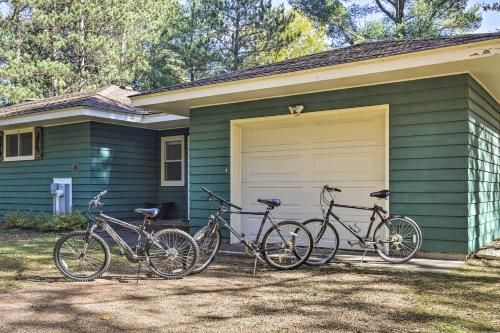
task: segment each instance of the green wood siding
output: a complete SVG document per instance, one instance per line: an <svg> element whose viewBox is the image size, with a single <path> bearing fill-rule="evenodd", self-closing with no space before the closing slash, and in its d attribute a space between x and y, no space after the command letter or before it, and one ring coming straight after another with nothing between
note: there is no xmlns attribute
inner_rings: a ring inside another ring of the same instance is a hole
<svg viewBox="0 0 500 333"><path fill-rule="evenodd" d="M468 166L467 183L469 192L468 201L468 251L473 251L484 244L500 236L500 140L499 136L500 126L500 106L473 78L469 78L468 99L469 106L468 117Z"/></svg>
<svg viewBox="0 0 500 333"><path fill-rule="evenodd" d="M138 218L142 216L132 212L134 208L141 207L147 202L172 202L176 203L177 217L183 219L187 218L187 182L185 187L160 187L160 136L177 135L188 135L188 129L179 129L167 131L159 131L92 122L48 127L44 128L44 160L11 162L0 161L0 219L10 210L27 210L52 212L52 198L50 192L50 184L54 178L73 178L73 209L82 211L86 210L88 201L99 192L105 189L109 191L104 200L106 212L119 218ZM77 164L77 170L73 172L73 164Z"/></svg>
<svg viewBox="0 0 500 333"><path fill-rule="evenodd" d="M159 183L159 143L157 131L137 128L92 122L90 135L91 147L91 160L92 168L90 180L94 194L105 189L109 191L104 200L106 213L118 218L138 218L142 216L133 212L134 208L143 207L145 202L156 202L157 198Z"/></svg>
<svg viewBox="0 0 500 333"><path fill-rule="evenodd" d="M0 161L0 219L9 211L16 210L24 210L52 212L52 197L50 191L50 185L54 178L73 178L73 210L85 210L89 196L93 189L91 177L90 152L90 123L78 123L44 128L43 138L44 142L44 156L42 160L19 161ZM77 170L73 171L73 164L77 164Z"/></svg>
<svg viewBox="0 0 500 333"><path fill-rule="evenodd" d="M261 117L288 114L288 105L304 104L306 112L348 108L384 104L390 104L390 187L393 192L390 203L390 209L392 214L406 214L412 216L422 228L424 237L423 250L466 253L469 249L468 240L469 229L468 225L469 213L467 206L470 199L468 171L469 155L469 75L458 75L445 77L293 96L193 109L191 113L191 220L192 232L205 224L210 213L210 207L199 187L205 185L229 198L230 180L230 123L230 119ZM476 185L485 188L485 184L481 182ZM499 215L489 212L492 217Z"/></svg>
<svg viewBox="0 0 500 333"><path fill-rule="evenodd" d="M176 214L175 218L182 219L188 219L187 208L187 195L188 181L186 176L185 182L185 186L159 186L158 197L158 201L163 202L174 202L176 209ZM180 128L178 129L164 130L159 132L158 141L159 143L161 141L161 137L174 136L184 135L186 139L185 144L185 175L188 175L188 166L187 159L188 153L187 140L187 136L189 133L189 129L185 128ZM160 180L160 171L157 176ZM160 151L158 151L158 155L160 160Z"/></svg>

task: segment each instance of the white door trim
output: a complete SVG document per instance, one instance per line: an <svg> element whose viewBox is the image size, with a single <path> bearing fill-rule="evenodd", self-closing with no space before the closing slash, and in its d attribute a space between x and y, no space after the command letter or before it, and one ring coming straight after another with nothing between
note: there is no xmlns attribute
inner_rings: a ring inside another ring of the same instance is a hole
<svg viewBox="0 0 500 333"><path fill-rule="evenodd" d="M284 119L288 119L296 116L288 114L283 115L230 120L230 200L238 205L241 204L242 197L241 192L241 130L246 125L258 122L265 122L278 121ZM383 111L385 119L385 159L385 186L389 189L389 104L378 105L363 107L349 108L333 110L309 112L303 113L298 117L303 117L308 118L349 113L364 112L372 110L375 111ZM231 225L236 231L241 232L241 216L234 213L231 217ZM230 241L234 243L239 241L235 236L231 234ZM387 202L386 206L387 210L389 206ZM284 106L284 110L288 110Z"/></svg>

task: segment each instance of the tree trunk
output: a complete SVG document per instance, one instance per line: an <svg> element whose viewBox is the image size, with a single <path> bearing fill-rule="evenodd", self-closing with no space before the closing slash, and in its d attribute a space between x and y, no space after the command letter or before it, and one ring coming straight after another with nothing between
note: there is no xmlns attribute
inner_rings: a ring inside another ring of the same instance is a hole
<svg viewBox="0 0 500 333"><path fill-rule="evenodd" d="M235 17L235 21L233 35L232 58L233 58L232 62L232 71L236 71L239 69L240 65L239 61L240 61L239 57L240 49L240 28L241 30L240 23L241 16L240 7L240 2L236 0Z"/></svg>
<svg viewBox="0 0 500 333"><path fill-rule="evenodd" d="M79 62L78 66L79 70L79 88L78 86L79 91L83 91L84 90L85 82L85 76L84 78L86 62L85 37L85 28L86 30L85 21L85 17L82 12L81 18L80 16L79 31ZM82 2L82 6L83 8L83 4Z"/></svg>

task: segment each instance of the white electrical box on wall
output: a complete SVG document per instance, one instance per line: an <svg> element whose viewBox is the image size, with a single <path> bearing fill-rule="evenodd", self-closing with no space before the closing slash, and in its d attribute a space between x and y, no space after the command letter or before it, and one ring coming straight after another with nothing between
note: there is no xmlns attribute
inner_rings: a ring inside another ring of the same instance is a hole
<svg viewBox="0 0 500 333"><path fill-rule="evenodd" d="M53 213L56 215L67 213L72 211L72 178L54 178L51 187L51 192L53 199Z"/></svg>

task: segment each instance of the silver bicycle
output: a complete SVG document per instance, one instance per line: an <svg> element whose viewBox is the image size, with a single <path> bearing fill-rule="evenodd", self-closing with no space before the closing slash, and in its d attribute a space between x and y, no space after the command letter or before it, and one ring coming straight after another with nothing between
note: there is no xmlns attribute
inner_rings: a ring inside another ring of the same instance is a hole
<svg viewBox="0 0 500 333"><path fill-rule="evenodd" d="M96 228L102 228L119 246L121 251L130 262L137 263L145 262L151 271L158 276L165 279L178 279L187 275L192 271L199 256L199 252L197 244L191 236L185 232L177 229L165 229L158 232L146 232L146 227L159 212L158 208L146 209L135 209L135 212L145 215L143 223L137 226L103 214L103 204L101 200L108 191L103 191L89 202L88 210L89 224L87 230L77 231L65 234L56 242L53 255L56 266L63 275L74 281L92 281L101 276L108 270L111 258L110 247L96 232ZM137 234L136 248L131 248L109 224L116 224L133 231ZM97 209L97 214L92 214L92 209Z"/></svg>

